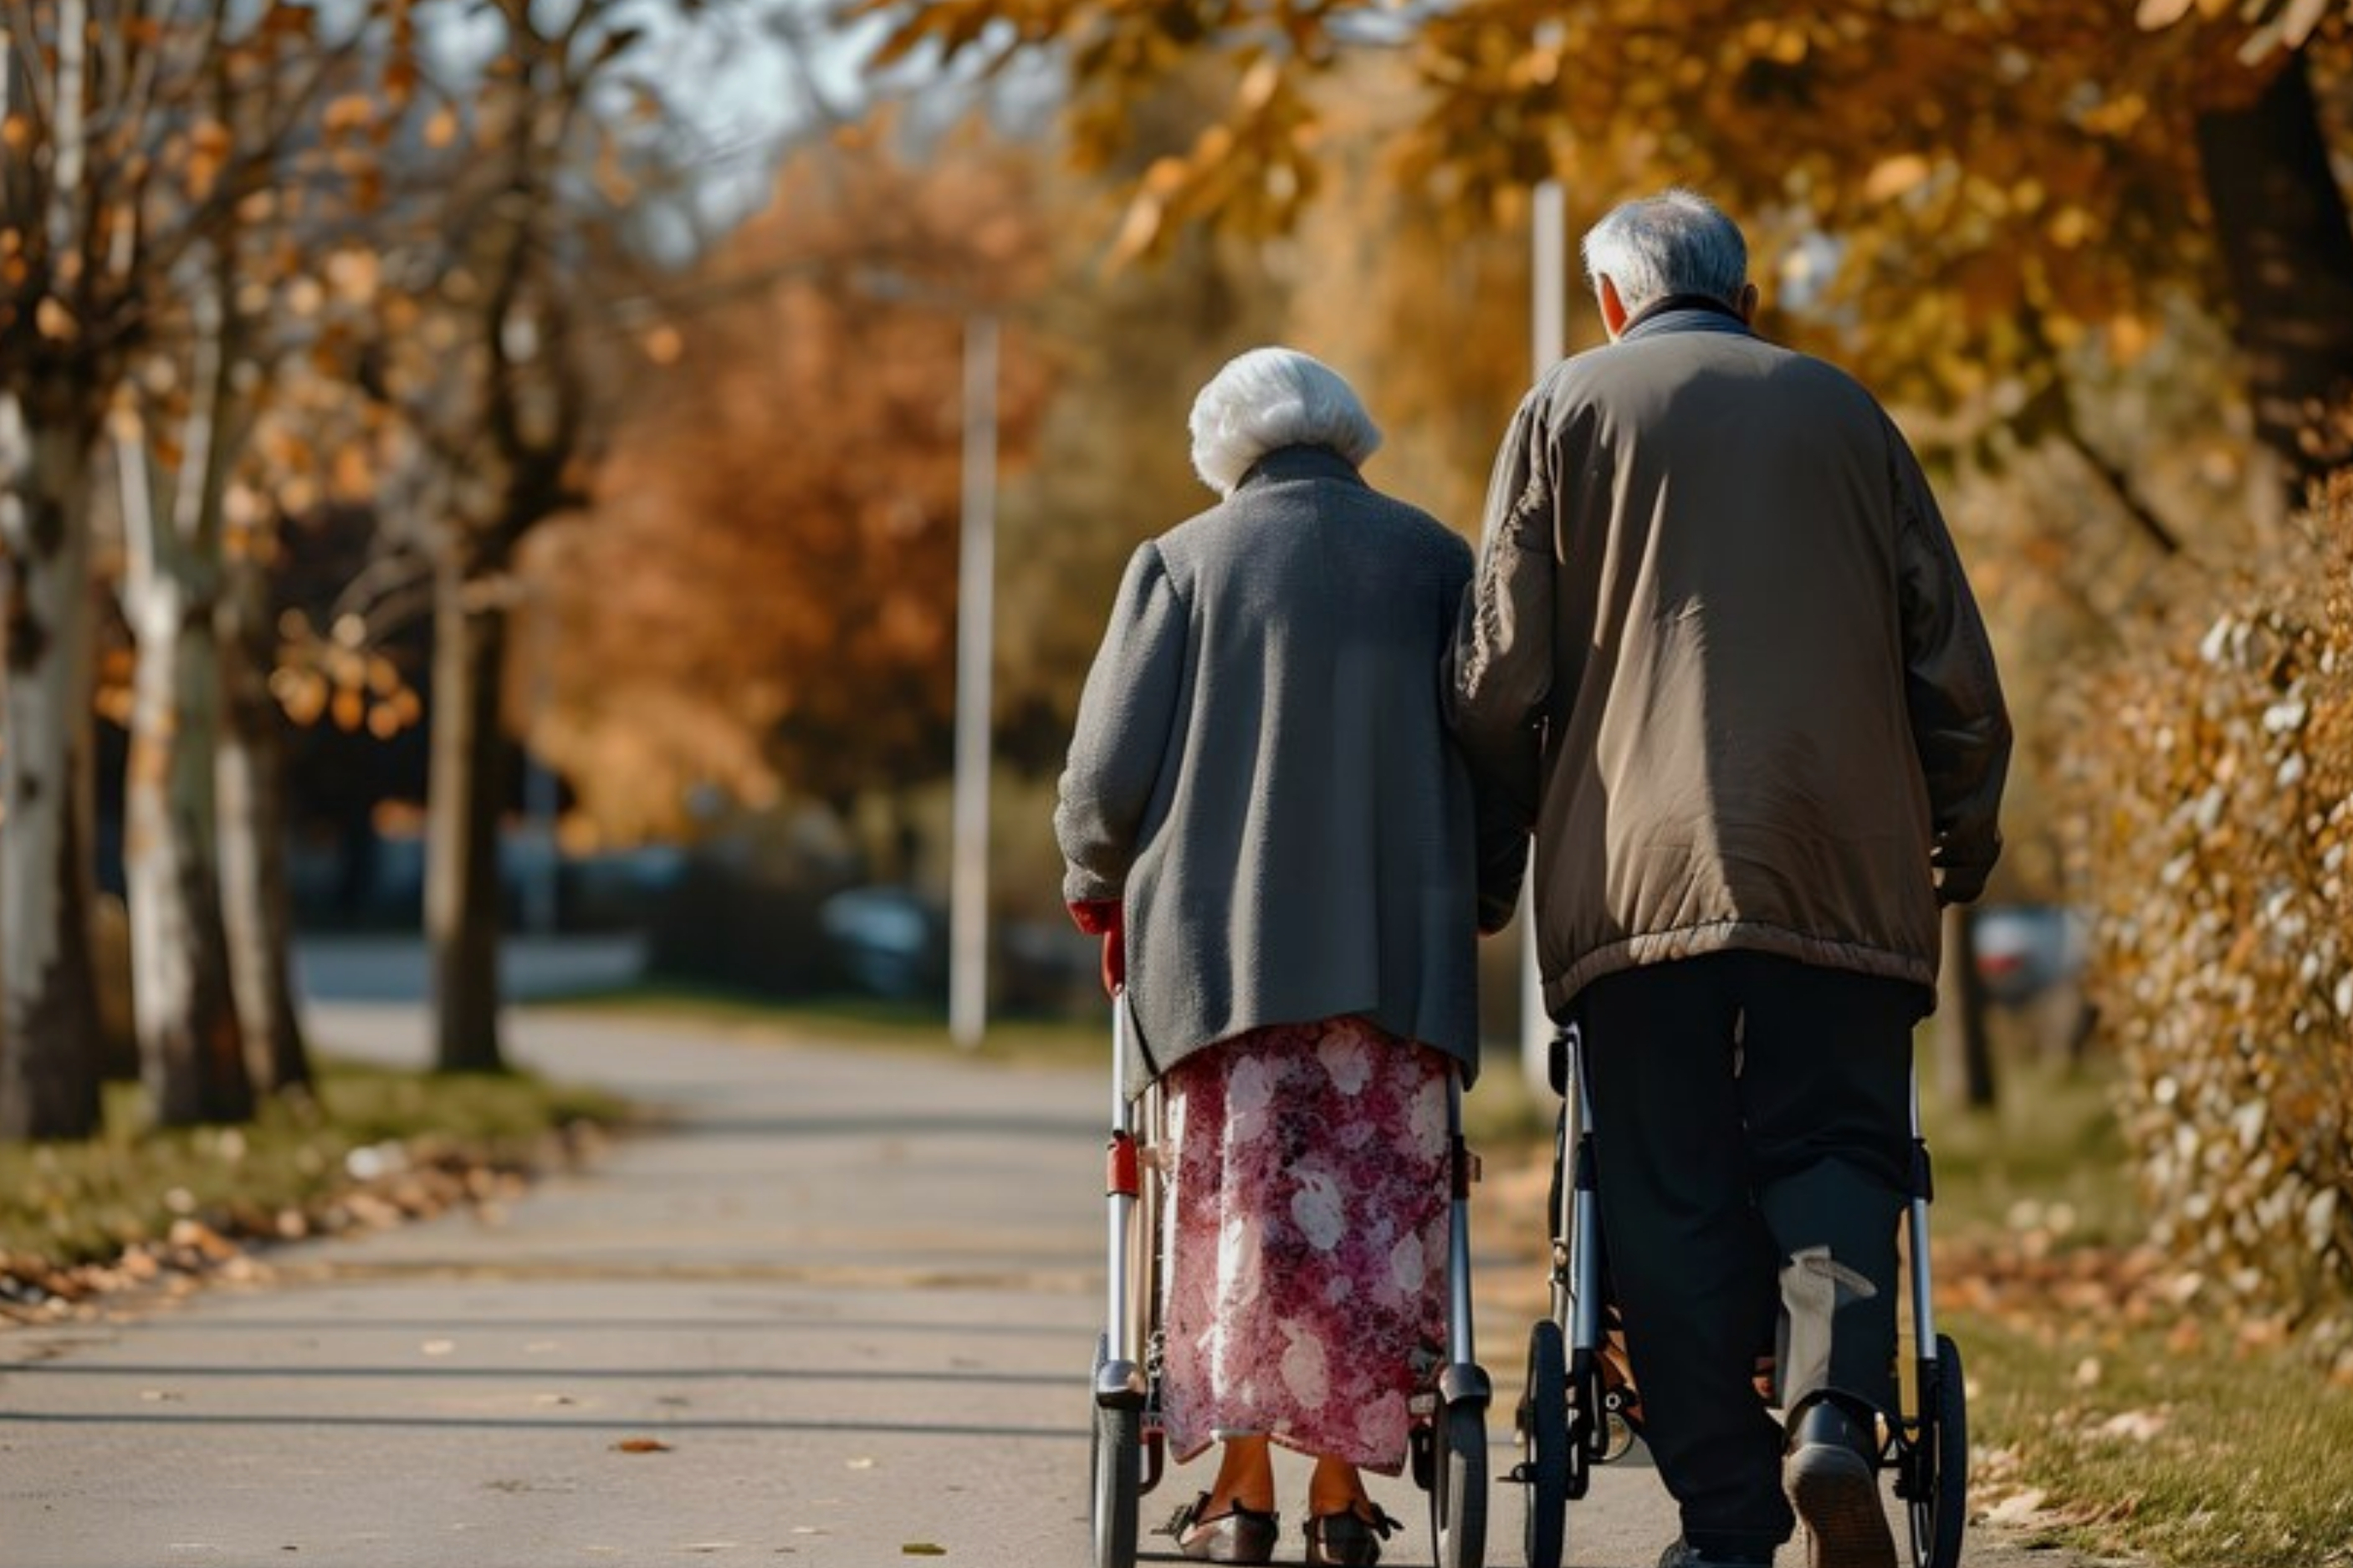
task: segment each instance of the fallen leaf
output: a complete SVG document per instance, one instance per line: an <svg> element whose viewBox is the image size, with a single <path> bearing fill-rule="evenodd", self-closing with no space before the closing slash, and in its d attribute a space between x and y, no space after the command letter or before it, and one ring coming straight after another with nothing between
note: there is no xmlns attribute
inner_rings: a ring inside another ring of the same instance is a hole
<svg viewBox="0 0 2353 1568"><path fill-rule="evenodd" d="M934 1543L919 1542L904 1543L901 1549L902 1554L919 1556L943 1556L946 1554L945 1548Z"/></svg>
<svg viewBox="0 0 2353 1568"><path fill-rule="evenodd" d="M2166 1429L2168 1418L2162 1411L2134 1410L2124 1412L2110 1417L2094 1429L2094 1436L2144 1443L2148 1442Z"/></svg>
<svg viewBox="0 0 2353 1568"><path fill-rule="evenodd" d="M861 1457L847 1460L847 1468L859 1470L870 1469L875 1468L877 1462L873 1458Z"/></svg>
<svg viewBox="0 0 2353 1568"><path fill-rule="evenodd" d="M614 1451L630 1454L663 1453L672 1451L670 1445L655 1439L639 1437L621 1440L613 1445Z"/></svg>

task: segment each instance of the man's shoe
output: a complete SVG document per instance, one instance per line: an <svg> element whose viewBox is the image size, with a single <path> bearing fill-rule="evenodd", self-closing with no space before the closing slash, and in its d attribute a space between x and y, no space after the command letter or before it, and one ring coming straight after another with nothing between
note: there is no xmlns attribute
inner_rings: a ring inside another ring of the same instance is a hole
<svg viewBox="0 0 2353 1568"><path fill-rule="evenodd" d="M1896 1553L1878 1484L1876 1462L1878 1448L1872 1426L1832 1399L1821 1398L1804 1407L1795 1420L1784 1468L1785 1486L1807 1536L1809 1568L1895 1568Z"/></svg>
<svg viewBox="0 0 2353 1568"><path fill-rule="evenodd" d="M1271 1562L1279 1531L1279 1516L1272 1512L1261 1512L1234 1502L1225 1513L1204 1518L1210 1496L1205 1491L1177 1511L1159 1532L1175 1537L1179 1553L1187 1560L1229 1564L1262 1565Z"/></svg>
<svg viewBox="0 0 2353 1568"><path fill-rule="evenodd" d="M1683 1538L1679 1537L1666 1548L1660 1560L1659 1568L1768 1568L1774 1560L1771 1547L1760 1547L1749 1552L1702 1553Z"/></svg>

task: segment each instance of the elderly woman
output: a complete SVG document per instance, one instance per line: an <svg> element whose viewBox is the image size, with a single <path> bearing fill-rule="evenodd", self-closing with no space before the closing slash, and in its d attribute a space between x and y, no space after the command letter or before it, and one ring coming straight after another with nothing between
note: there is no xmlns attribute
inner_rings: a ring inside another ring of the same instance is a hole
<svg viewBox="0 0 2353 1568"><path fill-rule="evenodd" d="M1305 353L1268 347L1235 358L1198 395L1190 419L1194 466L1222 502L1136 550L1082 696L1055 821L1073 917L1105 938L1106 983L1126 982L1132 1083L1162 1082L1173 1150L1162 1393L1167 1442L1177 1463L1224 1443L1216 1481L1171 1523L1186 1557L1229 1563L1269 1562L1278 1530L1270 1440L1314 1457L1304 1538L1309 1563L1371 1564L1393 1522L1366 1495L1360 1471L1398 1474L1407 1458L1409 1394L1444 1344L1449 1074L1477 1071L1473 934L1507 918L1518 870L1499 855L1482 899L1472 788L1440 711L1440 668L1473 563L1467 543L1421 511L1373 490L1357 472L1380 436L1345 380Z"/></svg>

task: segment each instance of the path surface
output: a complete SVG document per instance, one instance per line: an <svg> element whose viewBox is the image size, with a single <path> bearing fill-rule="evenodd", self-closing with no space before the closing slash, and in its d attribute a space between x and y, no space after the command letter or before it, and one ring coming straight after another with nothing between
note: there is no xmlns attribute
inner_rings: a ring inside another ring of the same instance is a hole
<svg viewBox="0 0 2353 1568"><path fill-rule="evenodd" d="M861 1568L940 1557L954 1568L1050 1568L1086 1562L1085 1367L1100 1310L1102 1079L1093 1075L829 1048L789 1048L679 1026L527 1013L516 1018L517 1057L555 1075L611 1086L668 1114L665 1131L624 1140L592 1172L546 1180L501 1215L455 1215L399 1231L280 1249L262 1282L131 1306L110 1321L0 1333L0 1568L164 1568L175 1564L327 1564L338 1568L527 1568L572 1563L779 1563ZM1569 1561L1580 1568L1648 1568L1674 1525L1652 1471L1612 1466L1571 1516ZM422 1016L402 1005L337 1005L316 1011L316 1034L334 1049L417 1063L425 1058ZM1391 1543L1391 1563L1430 1562L1424 1503L1409 1481L1376 1490L1412 1528ZM1514 1384L1525 1314L1482 1306L1482 1361ZM1490 1563L1520 1562L1518 1489L1496 1486ZM1148 1524L1207 1481L1203 1465L1145 1500ZM2024 1551L1980 1532L1968 1558L1978 1568L2026 1563ZM1304 1470L1284 1462L1285 1503L1295 1515ZM1508 1446L1508 1393L1500 1393L1494 1437ZM1301 1561L1293 1520L1278 1561Z"/></svg>

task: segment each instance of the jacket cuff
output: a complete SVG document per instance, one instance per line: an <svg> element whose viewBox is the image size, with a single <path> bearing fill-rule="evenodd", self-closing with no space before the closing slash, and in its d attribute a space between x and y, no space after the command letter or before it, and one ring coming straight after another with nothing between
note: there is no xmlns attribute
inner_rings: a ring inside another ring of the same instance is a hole
<svg viewBox="0 0 2353 1568"><path fill-rule="evenodd" d="M1072 900L1068 906L1072 919L1080 930L1086 934L1099 936L1107 934L1119 927L1123 905L1116 900Z"/></svg>

